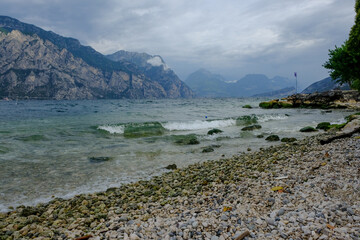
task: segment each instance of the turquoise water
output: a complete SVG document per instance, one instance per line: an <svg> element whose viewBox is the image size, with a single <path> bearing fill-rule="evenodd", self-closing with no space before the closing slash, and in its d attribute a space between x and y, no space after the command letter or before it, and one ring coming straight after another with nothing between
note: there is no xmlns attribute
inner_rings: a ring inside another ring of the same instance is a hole
<svg viewBox="0 0 360 240"><path fill-rule="evenodd" d="M67 198L80 193L97 192L129 182L147 178L163 173L167 165L176 163L178 167L183 167L192 163L228 157L246 151L248 147L254 150L276 143L267 143L264 138L256 138L257 135L277 134L281 137L293 137L302 138L311 134L298 132L300 128L309 125L316 126L318 122L329 121L335 123L343 122L343 117L352 113L347 110L334 110L328 113L321 110L299 109L281 109L265 110L257 107L261 99L193 99L189 100L107 100L83 101L0 101L0 211L7 211L9 206L32 205L58 197ZM241 131L245 124L237 119L246 115L256 116L262 128L249 132ZM200 143L195 145L179 144L179 138L192 133ZM206 134L212 128L222 129L222 133L211 135ZM215 152L203 153L203 149L211 145ZM241 108L247 103L255 108L249 109Z"/></svg>

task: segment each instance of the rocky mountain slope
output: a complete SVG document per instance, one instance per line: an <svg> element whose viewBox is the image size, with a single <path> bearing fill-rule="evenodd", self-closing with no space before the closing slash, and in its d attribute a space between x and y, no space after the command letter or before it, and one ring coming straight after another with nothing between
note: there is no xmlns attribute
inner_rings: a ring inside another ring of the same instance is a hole
<svg viewBox="0 0 360 240"><path fill-rule="evenodd" d="M66 38L49 31L44 30L33 25L27 24L9 17L0 16L0 98L25 99L87 99L110 98L169 98L192 97L193 93L187 86L176 77L172 78L168 77L166 82L153 78L134 63L122 61L116 62L109 59L90 47L82 46L78 40L71 38Z"/></svg>
<svg viewBox="0 0 360 240"><path fill-rule="evenodd" d="M302 93L309 94L309 93L322 92L328 91L336 89L345 90L350 90L350 88L348 84L341 85L338 83L334 81L333 81L331 77L329 77L322 80L316 82L312 84L302 91Z"/></svg>
<svg viewBox="0 0 360 240"><path fill-rule="evenodd" d="M146 53L129 52L122 50L113 54L105 56L113 61L121 63L124 62L129 62L135 65L148 77L157 81L163 87L166 92L170 94L174 97L180 97L193 96L191 89L179 79L175 72L168 67L162 57L158 55L150 55Z"/></svg>
<svg viewBox="0 0 360 240"><path fill-rule="evenodd" d="M271 79L266 76L262 74L249 74L235 82L230 82L232 83L225 82L225 78L220 75L212 73L204 69L201 69L189 75L189 76L185 81L193 90L198 96L205 97L247 97L252 96L256 94L261 94L267 92L271 92L293 86L294 82L286 78L277 76Z"/></svg>

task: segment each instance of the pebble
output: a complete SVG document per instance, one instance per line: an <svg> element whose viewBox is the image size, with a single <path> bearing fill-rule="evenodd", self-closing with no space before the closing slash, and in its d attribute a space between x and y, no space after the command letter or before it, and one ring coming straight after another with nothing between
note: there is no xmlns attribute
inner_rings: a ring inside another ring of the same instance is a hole
<svg viewBox="0 0 360 240"><path fill-rule="evenodd" d="M248 230L250 239L356 239L360 236L360 170L360 140L353 138L340 139L326 145L319 145L318 141L322 136L314 136L293 144L285 144L270 147L266 149L221 160L192 165L184 169L178 169L147 181L133 183L107 192L82 195L66 200L55 200L35 208L21 207L11 212L0 215L0 236L11 239L74 239L79 236L93 235L89 240L106 239L203 239L216 240L235 239ZM282 186L282 191L273 191L272 187Z"/></svg>

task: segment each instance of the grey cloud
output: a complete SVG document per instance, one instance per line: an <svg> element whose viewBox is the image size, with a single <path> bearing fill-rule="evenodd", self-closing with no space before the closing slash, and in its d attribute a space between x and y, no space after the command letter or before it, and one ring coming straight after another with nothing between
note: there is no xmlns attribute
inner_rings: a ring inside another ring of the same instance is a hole
<svg viewBox="0 0 360 240"><path fill-rule="evenodd" d="M200 67L210 68L233 79L238 79L248 73L264 73L270 76L281 75L291 76L295 70L306 79L306 84L327 76L327 72L321 66L327 58L328 49L341 44L347 38L350 28L353 24L355 14L353 9L354 1L344 0L279 0L275 1L261 0L249 0L245 1L229 0L219 1L213 0L175 1L159 0L139 0L135 1L121 0L92 1L80 0L56 0L52 1L36 0L2 0L0 4L0 14L17 18L63 35L78 38L84 45L90 45L102 53L111 53L121 49L158 54L183 78L188 74Z"/></svg>

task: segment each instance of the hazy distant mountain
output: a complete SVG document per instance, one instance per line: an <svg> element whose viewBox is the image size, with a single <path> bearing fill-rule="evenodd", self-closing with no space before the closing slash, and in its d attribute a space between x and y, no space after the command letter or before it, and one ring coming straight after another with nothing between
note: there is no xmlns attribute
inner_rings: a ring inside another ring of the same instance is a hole
<svg viewBox="0 0 360 240"><path fill-rule="evenodd" d="M185 81L188 86L193 90L198 97L231 97L232 95L228 92L228 88L229 84L225 82L225 78L220 75L216 74L214 74L204 69L199 69L199 70L189 75Z"/></svg>
<svg viewBox="0 0 360 240"><path fill-rule="evenodd" d="M22 99L27 98L34 99L86 99L109 98L166 98L193 97L191 89L178 79L175 73L172 79L169 75L161 79L161 73L154 78L140 67L133 63L124 61L116 62L109 59L89 46L82 46L77 39L63 37L50 31L46 31L33 25L24 23L10 17L0 16L0 98L6 97Z"/></svg>
<svg viewBox="0 0 360 240"><path fill-rule="evenodd" d="M253 95L252 97L274 97L279 98L286 97L290 95L295 94L295 87L289 87L278 90L272 91L264 93L258 94Z"/></svg>
<svg viewBox="0 0 360 240"><path fill-rule="evenodd" d="M284 88L293 86L294 82L286 78L278 76L270 79L266 76L262 74L249 74L239 80L234 84L236 86L229 88L233 95L242 96L251 96L257 94L279 90Z"/></svg>
<svg viewBox="0 0 360 240"><path fill-rule="evenodd" d="M350 90L350 88L348 84L345 84L341 85L338 83L334 81L333 81L331 77L329 77L322 80L316 82L307 87L306 89L302 91L302 93L306 93L323 92L335 89L348 90Z"/></svg>
<svg viewBox="0 0 360 240"><path fill-rule="evenodd" d="M236 82L229 83L225 82L225 78L217 74L213 74L203 68L197 71L189 75L189 77L185 81L192 89L198 96L205 97L248 97L253 95L276 91L282 89L289 87L295 84L292 81L286 78L277 76L271 79L266 76L262 74L251 74L247 75Z"/></svg>

